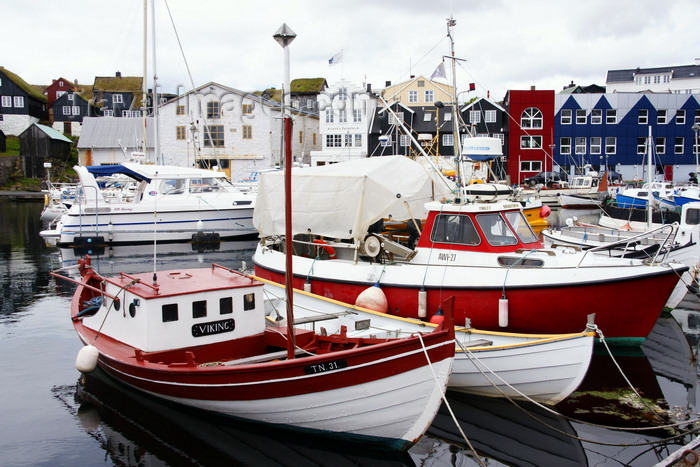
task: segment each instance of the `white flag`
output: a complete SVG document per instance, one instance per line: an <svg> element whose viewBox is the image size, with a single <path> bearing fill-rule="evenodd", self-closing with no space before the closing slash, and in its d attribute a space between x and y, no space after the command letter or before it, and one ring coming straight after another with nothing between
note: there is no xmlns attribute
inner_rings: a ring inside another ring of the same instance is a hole
<svg viewBox="0 0 700 467"><path fill-rule="evenodd" d="M435 70L432 74L430 79L433 80L436 78L441 78L446 79L445 71L444 66L444 62L442 62Z"/></svg>
<svg viewBox="0 0 700 467"><path fill-rule="evenodd" d="M330 59L329 60L329 66L332 66L338 63L343 60L342 59L343 52L342 50L336 54Z"/></svg>

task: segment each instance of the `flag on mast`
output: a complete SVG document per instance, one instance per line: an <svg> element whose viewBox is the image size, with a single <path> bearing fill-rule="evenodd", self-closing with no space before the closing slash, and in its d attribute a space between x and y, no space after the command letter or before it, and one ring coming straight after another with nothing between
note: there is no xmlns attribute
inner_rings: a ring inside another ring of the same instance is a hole
<svg viewBox="0 0 700 467"><path fill-rule="evenodd" d="M342 61L343 52L342 50L329 59L329 66L332 66Z"/></svg>
<svg viewBox="0 0 700 467"><path fill-rule="evenodd" d="M442 62L435 70L432 74L430 79L433 80L436 78L441 78L446 79L446 76L444 66L444 62Z"/></svg>

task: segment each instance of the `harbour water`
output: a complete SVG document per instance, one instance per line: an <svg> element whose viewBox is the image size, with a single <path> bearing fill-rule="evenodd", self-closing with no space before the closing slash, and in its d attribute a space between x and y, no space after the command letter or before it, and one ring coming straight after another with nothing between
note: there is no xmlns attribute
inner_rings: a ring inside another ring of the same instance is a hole
<svg viewBox="0 0 700 467"><path fill-rule="evenodd" d="M195 413L161 403L124 389L99 374L81 378L73 363L81 346L68 317L73 285L55 281L47 272L76 263L74 252L46 247L39 236L42 203L0 200L0 274L2 278L2 299L0 303L0 395L0 466L113 465L291 465L383 465L472 466L482 462L489 465L586 466L653 465L694 438L674 428L660 427L698 418L697 399L698 376L695 358L700 340L700 301L689 295L679 308L661 316L648 339L641 347L614 349L612 359L603 346L597 346L591 369L577 393L554 408L448 393L447 402L428 432L408 453L370 452L359 446L346 446L339 443ZM213 262L237 269L250 260L255 242L226 242L214 251L193 251L191 244L159 246L154 262L153 247L131 247L95 252L93 263L102 274L141 272L179 267L206 267ZM645 401L640 402L619 369Z"/></svg>

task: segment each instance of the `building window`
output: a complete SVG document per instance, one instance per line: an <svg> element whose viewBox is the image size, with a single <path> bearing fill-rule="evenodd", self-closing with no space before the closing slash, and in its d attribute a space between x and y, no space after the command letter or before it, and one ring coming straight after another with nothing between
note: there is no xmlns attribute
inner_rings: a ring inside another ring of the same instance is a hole
<svg viewBox="0 0 700 467"><path fill-rule="evenodd" d="M592 109L591 114L591 124L602 124L602 109Z"/></svg>
<svg viewBox="0 0 700 467"><path fill-rule="evenodd" d="M405 147L411 146L410 145L410 138L406 135L400 135L400 143L399 141L400 146Z"/></svg>
<svg viewBox="0 0 700 467"><path fill-rule="evenodd" d="M656 153L660 155L665 153L665 143L666 145L665 137L657 137L656 140Z"/></svg>
<svg viewBox="0 0 700 467"><path fill-rule="evenodd" d="M217 101L213 101L211 102L207 102L207 118L210 119L216 119L220 118L220 103Z"/></svg>
<svg viewBox="0 0 700 467"><path fill-rule="evenodd" d="M675 139L674 152L676 154L683 154L684 152L684 138L682 137L676 137Z"/></svg>
<svg viewBox="0 0 700 467"><path fill-rule="evenodd" d="M522 135L520 142L520 149L537 149L542 147L542 136L532 136Z"/></svg>
<svg viewBox="0 0 700 467"><path fill-rule="evenodd" d="M608 154L615 154L616 152L616 137L606 137L605 144L605 153Z"/></svg>
<svg viewBox="0 0 700 467"><path fill-rule="evenodd" d="M114 115L114 114L113 110L109 109L102 109L103 115L105 117L113 117Z"/></svg>
<svg viewBox="0 0 700 467"><path fill-rule="evenodd" d="M338 121L341 123L346 123L347 121L347 111L345 110L340 110L339 113L339 117Z"/></svg>
<svg viewBox="0 0 700 467"><path fill-rule="evenodd" d="M420 87L425 87L425 81L423 80L418 80L417 82L417 86Z"/></svg>
<svg viewBox="0 0 700 467"><path fill-rule="evenodd" d="M123 102L123 96L120 94L113 94L112 97L112 103L115 104L122 104Z"/></svg>
<svg viewBox="0 0 700 467"><path fill-rule="evenodd" d="M75 99L74 100L75 95L72 93L71 93L67 95L67 99L70 101L74 101ZM62 94L65 94L65 91L63 91Z"/></svg>
<svg viewBox="0 0 700 467"><path fill-rule="evenodd" d="M347 100L347 88L340 87L338 91L338 99L341 100Z"/></svg>
<svg viewBox="0 0 700 467"><path fill-rule="evenodd" d="M353 109L353 120L356 124L357 123L362 121L362 114L361 109Z"/></svg>
<svg viewBox="0 0 700 467"><path fill-rule="evenodd" d="M570 155L571 153L571 138L569 137L561 137L560 140L560 154L566 155Z"/></svg>
<svg viewBox="0 0 700 467"><path fill-rule="evenodd" d="M24 106L24 97L22 96L15 96L14 99L14 107L17 108L23 108Z"/></svg>
<svg viewBox="0 0 700 467"><path fill-rule="evenodd" d="M409 90L408 93L408 102L411 103L417 103L418 101L418 91L414 90Z"/></svg>
<svg viewBox="0 0 700 467"><path fill-rule="evenodd" d="M452 147L454 144L454 137L452 133L448 133L450 134L443 134L442 137L442 145L446 147Z"/></svg>
<svg viewBox="0 0 700 467"><path fill-rule="evenodd" d="M443 116L443 122L453 121L452 120L452 113L450 112L446 112Z"/></svg>
<svg viewBox="0 0 700 467"><path fill-rule="evenodd" d="M79 106L72 106L72 114L76 116L79 116L81 114Z"/></svg>
<svg viewBox="0 0 700 467"><path fill-rule="evenodd" d="M245 114L251 114L253 113L254 105L255 104L242 104L242 113Z"/></svg>
<svg viewBox="0 0 700 467"><path fill-rule="evenodd" d="M12 97L10 96L2 96L2 107L12 107Z"/></svg>
<svg viewBox="0 0 700 467"><path fill-rule="evenodd" d="M184 126L176 126L176 140L186 140L186 127Z"/></svg>
<svg viewBox="0 0 700 467"><path fill-rule="evenodd" d="M520 164L520 172L541 172L542 170L542 162L540 161L521 161Z"/></svg>
<svg viewBox="0 0 700 467"><path fill-rule="evenodd" d="M342 145L341 135L337 134L328 134L330 135L326 135L326 147L341 147Z"/></svg>
<svg viewBox="0 0 700 467"><path fill-rule="evenodd" d="M242 128L242 139L247 140L249 140L253 138L253 129L252 125L243 125Z"/></svg>
<svg viewBox="0 0 700 467"><path fill-rule="evenodd" d="M700 109L696 109L694 112L694 123L700 124Z"/></svg>
<svg viewBox="0 0 700 467"><path fill-rule="evenodd" d="M586 150L587 142L585 137L576 137L575 140L575 153L578 154L585 154Z"/></svg>
<svg viewBox="0 0 700 467"><path fill-rule="evenodd" d="M345 134L344 137L344 146L347 147L351 147L352 145L352 135L348 134Z"/></svg>
<svg viewBox="0 0 700 467"><path fill-rule="evenodd" d="M529 108L525 109L521 115L521 128L532 129L541 129L543 126L543 114L539 109L532 107Z"/></svg>
<svg viewBox="0 0 700 467"><path fill-rule="evenodd" d="M424 99L425 97L425 103L430 103L434 102L434 91L432 90L425 90Z"/></svg>
<svg viewBox="0 0 700 467"><path fill-rule="evenodd" d="M597 155L601 154L602 137L591 137L590 142L590 154Z"/></svg>
<svg viewBox="0 0 700 467"><path fill-rule="evenodd" d="M357 147L362 147L362 134L355 134L354 137L355 143L354 141L354 146Z"/></svg>
<svg viewBox="0 0 700 467"><path fill-rule="evenodd" d="M576 112L576 124L586 124L587 119L586 118L586 110L584 109L577 109Z"/></svg>
<svg viewBox="0 0 700 467"><path fill-rule="evenodd" d="M646 152L646 140L648 140L644 137L638 137L637 140L637 154L645 154Z"/></svg>
<svg viewBox="0 0 700 467"><path fill-rule="evenodd" d="M606 123L609 124L617 124L616 109L607 109L606 112Z"/></svg>
<svg viewBox="0 0 700 467"><path fill-rule="evenodd" d="M469 117L470 123L474 123L474 124L482 122L481 121L481 115L480 111L470 111L469 113Z"/></svg>
<svg viewBox="0 0 700 467"><path fill-rule="evenodd" d="M570 109L563 109L561 110L560 119L560 123L564 125L568 125L572 123L572 110Z"/></svg>
<svg viewBox="0 0 700 467"><path fill-rule="evenodd" d="M72 107L70 106L62 106L62 111L63 115L72 115Z"/></svg>
<svg viewBox="0 0 700 467"><path fill-rule="evenodd" d="M496 115L497 115L495 110L486 110L485 113L485 123L495 123L496 121Z"/></svg>
<svg viewBox="0 0 700 467"><path fill-rule="evenodd" d="M685 115L686 117L685 110L683 109L679 109L676 113L676 123L681 125L685 124Z"/></svg>
<svg viewBox="0 0 700 467"><path fill-rule="evenodd" d="M183 105L177 105L176 108L176 115L185 115L185 106Z"/></svg>
<svg viewBox="0 0 700 467"><path fill-rule="evenodd" d="M432 114L428 112L425 112L423 116L423 120L424 122L428 122L432 121Z"/></svg>
<svg viewBox="0 0 700 467"><path fill-rule="evenodd" d="M657 111L657 124L666 124L667 122L667 110L663 109Z"/></svg>
<svg viewBox="0 0 700 467"><path fill-rule="evenodd" d="M332 109L326 109L325 114L325 122L328 123L332 123L334 122L333 113Z"/></svg>
<svg viewBox="0 0 700 467"><path fill-rule="evenodd" d="M640 124L644 125L648 123L648 110L646 109L639 109L638 112L638 124Z"/></svg>
<svg viewBox="0 0 700 467"><path fill-rule="evenodd" d="M389 115L388 122L391 126L392 125L396 124L396 119L398 118L399 123L404 121L404 116L403 112L399 112L395 114L391 112ZM394 114L395 115L397 116L395 118Z"/></svg>
<svg viewBox="0 0 700 467"><path fill-rule="evenodd" d="M223 125L205 125L204 128L204 147L224 147L224 129Z"/></svg>

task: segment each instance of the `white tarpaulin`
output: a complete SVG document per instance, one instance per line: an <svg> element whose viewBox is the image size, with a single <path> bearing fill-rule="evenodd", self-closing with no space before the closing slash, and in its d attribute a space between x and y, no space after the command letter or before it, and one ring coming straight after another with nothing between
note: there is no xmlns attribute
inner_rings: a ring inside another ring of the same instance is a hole
<svg viewBox="0 0 700 467"><path fill-rule="evenodd" d="M335 238L364 238L369 226L383 217L402 221L411 217L422 218L426 216L425 203L450 194L444 183L433 183L428 171L420 164L404 156L382 156L317 167L292 169L292 233L310 233ZM263 173L259 183L253 222L261 237L285 233L284 205L284 172Z"/></svg>

